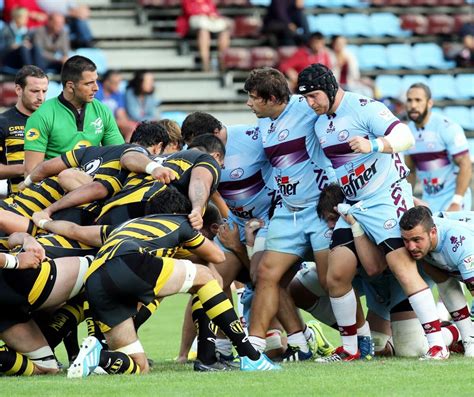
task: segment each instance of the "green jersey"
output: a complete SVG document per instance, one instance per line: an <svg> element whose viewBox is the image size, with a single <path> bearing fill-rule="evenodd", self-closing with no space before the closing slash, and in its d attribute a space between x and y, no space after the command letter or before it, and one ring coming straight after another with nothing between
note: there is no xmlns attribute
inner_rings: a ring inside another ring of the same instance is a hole
<svg viewBox="0 0 474 397"><path fill-rule="evenodd" d="M25 129L25 138L24 147L25 151L32 151L45 153L45 160L56 157L69 150L92 146L124 144L124 140L110 110L103 104L95 99L90 103L85 104L80 114L71 103L64 99L63 94L47 101L29 117Z"/></svg>

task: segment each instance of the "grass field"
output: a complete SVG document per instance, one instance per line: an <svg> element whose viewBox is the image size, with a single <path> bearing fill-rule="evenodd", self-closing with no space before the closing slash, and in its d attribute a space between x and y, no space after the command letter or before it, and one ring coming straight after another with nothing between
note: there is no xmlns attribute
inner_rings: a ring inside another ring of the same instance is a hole
<svg viewBox="0 0 474 397"><path fill-rule="evenodd" d="M454 356L445 362L429 363L411 359L379 359L368 362L323 365L312 362L288 364L280 372L252 373L235 372L214 374L193 372L191 364L182 365L172 362L178 351L183 313L187 296L178 296L164 300L157 313L140 329L140 338L148 354L156 363L151 374L143 376L94 376L81 380L68 380L64 373L58 375L26 378L0 378L0 396L152 396L242 396L249 397L265 395L280 396L451 396L474 396L474 360L465 359L461 356ZM339 339L335 331L325 328L330 339L336 343ZM57 349L59 358L66 362L64 350Z"/></svg>

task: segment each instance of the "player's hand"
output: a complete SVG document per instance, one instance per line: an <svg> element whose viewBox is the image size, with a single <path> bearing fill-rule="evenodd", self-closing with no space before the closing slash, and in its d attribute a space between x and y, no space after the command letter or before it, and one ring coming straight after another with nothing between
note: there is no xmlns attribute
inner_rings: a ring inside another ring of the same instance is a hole
<svg viewBox="0 0 474 397"><path fill-rule="evenodd" d="M347 223L352 226L356 221L356 220L352 214L340 211L337 206L332 208L334 208L334 209L346 222Z"/></svg>
<svg viewBox="0 0 474 397"><path fill-rule="evenodd" d="M460 211L462 210L462 206L459 204L455 203L451 203L447 209L448 212L452 211L450 212Z"/></svg>
<svg viewBox="0 0 474 397"><path fill-rule="evenodd" d="M265 223L263 219L253 218L249 220L248 220L245 225L245 236L247 245L252 246L253 246L255 238L255 232L257 231L265 225Z"/></svg>
<svg viewBox="0 0 474 397"><path fill-rule="evenodd" d="M188 219L192 227L196 230L201 230L203 226L203 220L200 209L193 209L189 215L188 214Z"/></svg>
<svg viewBox="0 0 474 397"><path fill-rule="evenodd" d="M372 150L372 146L369 140L365 138L358 136L351 138L348 142L350 147L353 152L358 153L364 153L362 154L370 153Z"/></svg>
<svg viewBox="0 0 474 397"><path fill-rule="evenodd" d="M18 189L19 191L23 191L27 187L23 181L18 184Z"/></svg>
<svg viewBox="0 0 474 397"><path fill-rule="evenodd" d="M40 221L44 219L51 221L50 215L47 212L43 211L38 211L33 214L32 219L36 226L40 227L39 224Z"/></svg>
<svg viewBox="0 0 474 397"><path fill-rule="evenodd" d="M26 237L23 244L23 248L25 252L29 252L33 254L40 262L45 259L45 251L43 247L31 236L27 237Z"/></svg>
<svg viewBox="0 0 474 397"><path fill-rule="evenodd" d="M30 252L22 252L17 255L18 265L18 269L20 270L33 268L34 269L38 268L40 265L41 261L34 253Z"/></svg>
<svg viewBox="0 0 474 397"><path fill-rule="evenodd" d="M176 179L176 176L174 172L170 168L164 167L158 167L153 170L153 171L151 175L159 182L164 184L168 184L172 182L172 181Z"/></svg>
<svg viewBox="0 0 474 397"><path fill-rule="evenodd" d="M232 229L228 223L224 223L220 225L218 230L217 235L221 243L227 248L231 250L237 250L240 244L240 235L239 231L238 226L235 222L232 222Z"/></svg>

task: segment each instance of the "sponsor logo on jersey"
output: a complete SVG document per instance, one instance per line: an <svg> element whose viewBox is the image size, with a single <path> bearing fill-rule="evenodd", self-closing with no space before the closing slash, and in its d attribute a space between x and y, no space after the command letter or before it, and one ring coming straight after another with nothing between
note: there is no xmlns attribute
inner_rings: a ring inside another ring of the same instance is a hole
<svg viewBox="0 0 474 397"><path fill-rule="evenodd" d="M467 270L473 270L474 268L474 255L467 256L469 257L464 258L463 262L466 269Z"/></svg>
<svg viewBox="0 0 474 397"><path fill-rule="evenodd" d="M231 212L236 216L240 218L250 219L255 217L253 213L253 212L255 209L255 207L253 207L249 209L245 209L245 207L241 206L240 207L236 207L230 208Z"/></svg>
<svg viewBox="0 0 474 397"><path fill-rule="evenodd" d="M327 135L328 134L333 133L335 132L335 128L334 124L332 120L330 120L328 127L326 130Z"/></svg>
<svg viewBox="0 0 474 397"><path fill-rule="evenodd" d="M356 196L358 190L362 189L375 174L377 173L376 164L378 160L376 160L367 168L364 163L354 169L351 169L348 174L345 175L340 178L340 183L346 197L352 197ZM347 163L346 165L353 163Z"/></svg>
<svg viewBox="0 0 474 397"><path fill-rule="evenodd" d="M231 179L239 179L244 174L244 170L241 168L237 168L233 170L229 173Z"/></svg>
<svg viewBox="0 0 474 397"><path fill-rule="evenodd" d="M425 178L423 180L423 185L424 189L427 194L435 194L443 190L444 186L444 182L440 182L438 178L433 178L429 179Z"/></svg>
<svg viewBox="0 0 474 397"><path fill-rule="evenodd" d="M278 134L278 141L283 141L287 138L289 134L289 130L287 129L286 129L282 131Z"/></svg>
<svg viewBox="0 0 474 397"><path fill-rule="evenodd" d="M92 146L91 142L90 142L86 140L82 140L78 142L77 142L73 149L73 150L83 148Z"/></svg>
<svg viewBox="0 0 474 397"><path fill-rule="evenodd" d="M32 128L30 130L29 129L25 135L25 138L30 141L33 141L39 138L40 136L40 132L38 129Z"/></svg>
<svg viewBox="0 0 474 397"><path fill-rule="evenodd" d="M384 229L388 230L394 228L396 226L397 222L396 220L392 218L393 219L389 219L384 222Z"/></svg>
<svg viewBox="0 0 474 397"><path fill-rule="evenodd" d="M280 193L284 196L288 196L297 194L297 186L300 182L299 181L294 183L291 182L289 177L287 176L279 176L275 178L279 188Z"/></svg>
<svg viewBox="0 0 474 397"><path fill-rule="evenodd" d="M348 137L349 136L349 132L347 130L343 130L338 133L338 140L341 142L345 141Z"/></svg>
<svg viewBox="0 0 474 397"><path fill-rule="evenodd" d="M257 126L255 129L250 129L246 131L246 135L251 137L253 141L258 139L259 129Z"/></svg>
<svg viewBox="0 0 474 397"><path fill-rule="evenodd" d="M452 251L455 252L462 246L466 238L465 236L460 235L459 237L455 236L451 236L450 238L450 242L452 245Z"/></svg>
<svg viewBox="0 0 474 397"><path fill-rule="evenodd" d="M96 120L91 122L92 127L95 129L95 134L101 134L103 131L103 122L101 118L99 116Z"/></svg>

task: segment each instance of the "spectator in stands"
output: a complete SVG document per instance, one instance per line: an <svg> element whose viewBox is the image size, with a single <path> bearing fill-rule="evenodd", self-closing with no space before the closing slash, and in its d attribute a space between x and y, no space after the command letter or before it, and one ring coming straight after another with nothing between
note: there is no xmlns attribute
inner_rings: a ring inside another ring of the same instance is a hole
<svg viewBox="0 0 474 397"><path fill-rule="evenodd" d="M129 142L130 137L136 127L137 123L129 118L125 106L125 94L119 89L122 81L122 76L120 72L115 70L109 70L104 74L100 83L99 84L99 90L95 96L99 100L107 106L113 113L118 126L126 142Z"/></svg>
<svg viewBox="0 0 474 397"><path fill-rule="evenodd" d="M62 15L66 18L68 27L69 27L72 44L74 48L85 47L93 47L93 41L94 39L89 26L88 19L90 16L90 10L88 6L84 4L79 4L74 0L63 0L59 1L55 0L37 0L38 4L43 10L49 14L54 13L58 13Z"/></svg>
<svg viewBox="0 0 474 397"><path fill-rule="evenodd" d="M332 38L331 44L331 48L334 54L335 59L335 63L332 69L336 78L343 89L355 92L366 96L373 97L374 93L372 80L368 79L362 79L360 73L359 67L357 59L347 48L347 39L343 36L337 35Z"/></svg>
<svg viewBox="0 0 474 397"><path fill-rule="evenodd" d="M145 71L137 71L131 81L128 84L125 96L125 105L129 118L137 122L148 120L150 121L159 119L158 108L159 102L154 93L154 77L152 73Z"/></svg>
<svg viewBox="0 0 474 397"><path fill-rule="evenodd" d="M304 11L304 0L272 0L269 6L263 21L263 27L262 32L266 35L270 45L273 47L298 45L301 41L301 37L305 41L309 35L309 29L307 20Z"/></svg>
<svg viewBox="0 0 474 397"><path fill-rule="evenodd" d="M70 41L68 32L65 28L65 20L64 16L58 13L53 13L48 16L48 20L46 25L38 28L34 33L33 39L34 45L40 49L45 63L43 70L52 71L55 73L60 73L62 65L68 58L68 54L70 50Z"/></svg>
<svg viewBox="0 0 474 397"><path fill-rule="evenodd" d="M228 20L220 15L213 1L214 0L182 0L182 15L178 17L176 28L178 34L183 37L187 36L189 32L196 35L199 52L203 71L211 71L211 59L210 55L211 41L211 34L217 34L217 43L219 55L221 54L230 46L230 25ZM221 57L219 56L220 70L225 69Z"/></svg>
<svg viewBox="0 0 474 397"><path fill-rule="evenodd" d="M36 0L5 0L4 2L3 17L6 22L10 22L12 19L12 13L13 9L20 7L28 9L28 20L27 25L29 29L35 28L39 26L43 26L47 20L47 14L41 9Z"/></svg>
<svg viewBox="0 0 474 397"><path fill-rule="evenodd" d="M278 68L288 79L291 91L292 89L293 92L297 82L298 74L308 66L315 63L320 63L330 68L334 67L335 63L334 53L326 46L324 34L315 31L309 38L304 45L300 46L296 52L292 56L281 62Z"/></svg>
<svg viewBox="0 0 474 397"><path fill-rule="evenodd" d="M168 133L170 140L168 144L163 151L163 155L168 155L182 150L183 146L183 139L181 133L181 129L178 123L173 120L169 119L162 119L157 123L165 128Z"/></svg>
<svg viewBox="0 0 474 397"><path fill-rule="evenodd" d="M10 23L4 23L0 21L2 25L0 29L0 56L3 66L10 68L12 73L16 73L22 66L32 64L38 65L39 67L43 66L39 49L32 44L30 33L27 27L28 11L26 8L19 7L12 10L12 19Z"/></svg>
<svg viewBox="0 0 474 397"><path fill-rule="evenodd" d="M462 38L463 42L463 47L455 57L456 67L474 67L474 34L470 34L468 33Z"/></svg>

